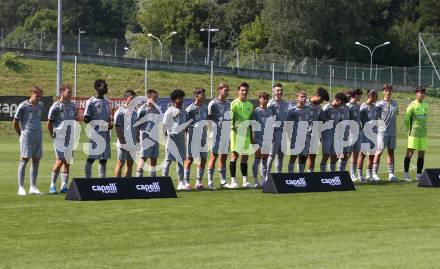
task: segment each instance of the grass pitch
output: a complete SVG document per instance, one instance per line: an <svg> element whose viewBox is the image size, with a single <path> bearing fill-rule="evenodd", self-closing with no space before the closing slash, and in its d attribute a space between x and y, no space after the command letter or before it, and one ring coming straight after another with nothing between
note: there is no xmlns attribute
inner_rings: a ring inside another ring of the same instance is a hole
<svg viewBox="0 0 440 269"><path fill-rule="evenodd" d="M97 202L83 202L65 201L63 195L50 195L18 197L16 193L17 144L15 138L3 137L1 146L0 217L2 223L0 253L0 265L5 268L83 268L87 267L110 268L230 268L420 268L438 267L439 263L436 253L440 250L439 215L440 189L417 188L415 183L391 183L356 185L356 192L314 193L283 195L264 194L259 190L233 190L178 192L178 199L107 201ZM43 191L48 192L53 151L47 138L44 148L45 157L40 167L39 186ZM78 150L71 175L82 178L85 155ZM427 157L426 167L439 167L438 149ZM440 139L430 139L433 150L440 147ZM397 169L401 168L402 149L397 151ZM113 159L108 163L108 174L112 175ZM386 166L381 165L381 175L385 176ZM397 144L401 145L405 142L400 138ZM176 178L172 169L172 179Z"/></svg>
<svg viewBox="0 0 440 269"><path fill-rule="evenodd" d="M136 200L88 202L65 201L63 195L50 195L18 197L17 190L18 138L14 135L10 123L2 123L0 134L0 218L2 225L0 232L0 268L239 268L437 268L440 264L437 254L440 249L440 189L417 188L415 183L389 183L356 185L356 192L313 193L274 195L261 193L261 190L178 192L178 199ZM430 131L429 146L425 166L429 168L440 167L440 139L438 135L437 102L431 99ZM44 156L40 167L39 188L48 193L51 168L54 156L52 144L45 130L44 135ZM403 158L406 146L400 116L398 147L396 154L396 174L402 178ZM82 177L85 155L78 149L70 177ZM109 160L107 174L113 175L116 153L113 147L113 159ZM403 109L411 95L397 94ZM386 159L384 154L380 168L381 176L386 177ZM414 176L415 160L414 156L410 172ZM171 172L172 179L176 179L173 165ZM96 176L97 164L93 171ZM218 173L215 180L218 186Z"/></svg>

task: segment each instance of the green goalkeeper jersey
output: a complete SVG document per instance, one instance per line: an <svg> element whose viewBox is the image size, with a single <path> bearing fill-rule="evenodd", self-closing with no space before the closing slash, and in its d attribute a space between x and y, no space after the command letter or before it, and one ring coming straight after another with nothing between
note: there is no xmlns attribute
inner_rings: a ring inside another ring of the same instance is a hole
<svg viewBox="0 0 440 269"><path fill-rule="evenodd" d="M231 104L232 121L233 127L232 131L237 131L237 129L241 123L247 120L251 120L253 111L253 106L251 102L246 100L247 101L242 101L237 98L237 99L233 100ZM249 135L249 131L248 129L247 135Z"/></svg>
<svg viewBox="0 0 440 269"><path fill-rule="evenodd" d="M427 137L427 118L428 106L426 102L419 102L416 100L411 102L406 111L404 122L406 127L408 131L408 135L414 137Z"/></svg>

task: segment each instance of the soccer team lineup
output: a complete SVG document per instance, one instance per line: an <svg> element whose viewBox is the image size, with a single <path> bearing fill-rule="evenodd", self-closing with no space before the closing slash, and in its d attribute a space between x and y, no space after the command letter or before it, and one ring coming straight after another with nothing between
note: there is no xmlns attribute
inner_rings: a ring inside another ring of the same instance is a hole
<svg viewBox="0 0 440 269"><path fill-rule="evenodd" d="M159 91L148 89L145 96L138 96L132 89L124 92L124 102L113 114L107 97L108 86L105 80L99 79L94 82L95 95L86 101L83 118L89 142L82 148L87 157L85 163L73 163L74 152L79 146L79 138L81 131L77 106L72 100L72 87L64 83L60 88L60 96L49 109L47 125L47 131L53 140L55 159L50 178L50 194L68 192L69 169L72 164L84 166L84 174L80 177L91 178L93 164L97 162L99 178L106 178L107 162L111 157L111 138L113 129L117 139L117 160L113 177L169 176L172 162L176 162L177 190L195 190L223 188L256 188L263 187L270 173L344 171L348 168L352 182L401 181L395 174L394 152L396 148L397 124L397 115L402 112L408 137L403 164L404 175L402 181L420 180L427 146L427 124L428 106L425 100L425 88L416 88L414 98L405 111L399 111L397 102L392 98L393 88L392 84L385 84L380 91L355 89L345 90L337 93L331 98L327 90L320 87L309 97L305 91L297 91L295 100L283 100L283 84L275 83L271 90L258 92L257 105L248 100L250 85L244 81L234 89L225 83L219 83L215 97L207 103L205 89L197 87L192 90L193 99L190 105L184 105L185 92L180 89L171 90L167 107L158 106ZM19 105L14 115L13 126L19 138L20 154L18 169L18 195L43 194L37 186L40 162L43 150L42 103L43 89L34 85L30 90L30 98ZM414 178L409 174L411 158L417 150L416 173ZM378 172L380 163L387 166L388 178L379 178ZM25 186L25 172L29 162L29 190ZM220 178L219 185L213 182L217 170ZM235 89L237 98L231 101L228 97ZM190 171L193 164L196 168L196 175L192 178ZM243 179L237 179L237 163ZM253 164L248 164L249 155L254 155ZM163 162L158 162L161 152L165 154ZM283 171L283 162L288 162L287 171ZM56 188L59 175L61 179L60 189ZM252 179L248 178L248 170L252 171ZM207 169L207 184L203 179ZM386 160L380 160L382 155L386 155ZM366 101L361 104L363 94ZM166 151L160 150L161 145Z"/></svg>

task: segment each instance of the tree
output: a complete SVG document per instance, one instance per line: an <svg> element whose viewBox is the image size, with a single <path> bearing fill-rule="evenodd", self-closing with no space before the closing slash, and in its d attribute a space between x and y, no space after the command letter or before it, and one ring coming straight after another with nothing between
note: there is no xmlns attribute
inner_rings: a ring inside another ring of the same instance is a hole
<svg viewBox="0 0 440 269"><path fill-rule="evenodd" d="M139 9L137 13L136 18L142 32L133 34L130 30L126 35L129 39L130 46L138 52L138 55L144 56L148 55L148 48L155 46L157 48L157 41L147 36L149 32L163 41L165 51L172 44L185 44L189 49L200 48L202 44L200 29L208 18L210 2L202 0L141 0L139 3ZM172 38L166 38L174 31L178 33ZM181 47L180 54L184 53L184 48Z"/></svg>
<svg viewBox="0 0 440 269"><path fill-rule="evenodd" d="M386 11L389 16L387 20L387 24L384 27L385 36L387 36L391 42L389 52L385 58L388 63L392 63L395 65L413 65L417 64L418 54L418 35L419 29L418 24L418 20L420 16L418 12L419 0L409 0L405 1L393 1L386 7Z"/></svg>
<svg viewBox="0 0 440 269"><path fill-rule="evenodd" d="M233 49L239 46L239 38L241 31L245 25L252 23L261 13L265 1L261 0L231 0L211 6L209 20L205 22L204 27L206 27L210 24L215 27L221 30L213 36L213 44L223 49Z"/></svg>
<svg viewBox="0 0 440 269"><path fill-rule="evenodd" d="M366 1L358 0L354 1L340 0L331 1L309 0L271 0L266 2L262 15L263 21L267 23L271 34L269 43L267 47L267 51L295 56L308 56L321 58L348 59L356 59L358 54L358 49L354 45L355 41L373 40L377 38L374 31L371 26L371 21L376 19L382 6L382 1Z"/></svg>
<svg viewBox="0 0 440 269"><path fill-rule="evenodd" d="M439 14L440 6L440 1L436 0L420 0L420 4L418 10L420 14L419 25L421 30L423 31L440 33L440 12Z"/></svg>
<svg viewBox="0 0 440 269"><path fill-rule="evenodd" d="M16 27L23 24L27 17L31 16L41 9L56 9L56 1L50 0L2 0L0 3L0 26L11 31Z"/></svg>
<svg viewBox="0 0 440 269"><path fill-rule="evenodd" d="M263 49L267 46L269 39L269 32L267 28L259 16L257 16L254 22L244 25L239 38L239 43L240 51L246 53L253 52L259 54L261 53Z"/></svg>
<svg viewBox="0 0 440 269"><path fill-rule="evenodd" d="M79 28L85 30L89 36L97 37L118 38L123 38L128 25L133 26L134 16L137 0L77 0L75 1L65 1L64 14L70 19L69 29L72 34L76 35Z"/></svg>
<svg viewBox="0 0 440 269"><path fill-rule="evenodd" d="M34 49L39 48L40 40L42 34L46 35L52 33L56 33L57 29L57 12L53 10L45 9L41 9L31 16L30 16L25 20L23 25L15 28L14 31L9 34L5 40L6 46L31 48ZM55 44L44 44L44 48L53 48ZM65 21L63 25L68 24L68 21Z"/></svg>

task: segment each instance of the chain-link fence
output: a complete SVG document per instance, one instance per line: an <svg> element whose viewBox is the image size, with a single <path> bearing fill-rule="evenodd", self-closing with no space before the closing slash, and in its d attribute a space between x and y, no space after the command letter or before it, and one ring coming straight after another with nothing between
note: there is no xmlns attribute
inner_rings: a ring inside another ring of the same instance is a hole
<svg viewBox="0 0 440 269"><path fill-rule="evenodd" d="M177 69L182 68L186 71L195 70L201 72L209 72L211 60L216 70L231 70L238 75L256 78L260 77L269 79L275 76L279 79L294 80L315 83L329 83L333 78L335 85L351 87L363 87L367 88L376 87L384 83L389 83L406 86L408 89L417 86L419 81L419 67L398 67L361 64L350 62L341 62L305 57L294 57L283 55L269 54L244 53L237 50L231 50L211 49L209 61L207 57L208 53L207 48L196 48L185 46L171 45L153 40L148 40L145 46L136 45L130 46L125 39L99 38L90 37L85 34L79 34L74 36L63 35L63 53L68 54L75 54L84 57L94 57L115 58L111 63L121 63L125 64L132 60L131 64L142 63L145 58L156 63L158 68L162 66L168 68L173 66ZM21 40L17 38L6 38L1 42L2 48L10 48L47 53L54 52L56 48L56 35L41 32L26 36ZM440 86L440 81L436 74L433 65L421 65L421 85L436 87Z"/></svg>

